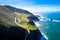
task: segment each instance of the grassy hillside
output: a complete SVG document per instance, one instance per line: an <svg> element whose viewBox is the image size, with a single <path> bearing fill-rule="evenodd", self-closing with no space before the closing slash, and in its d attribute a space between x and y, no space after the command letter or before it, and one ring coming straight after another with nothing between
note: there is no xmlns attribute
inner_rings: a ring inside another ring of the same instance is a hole
<svg viewBox="0 0 60 40"><path fill-rule="evenodd" d="M30 16L26 14L23 14L15 12L16 16L17 16L15 20L15 23L19 26L20 26L25 29L34 30L38 29L34 26L28 23L30 20L26 17Z"/></svg>
<svg viewBox="0 0 60 40"><path fill-rule="evenodd" d="M0 6L0 25L1 23L7 26L18 26L28 30L37 30L37 27L34 25L32 24L34 24L33 21L34 20L38 20L36 16L29 12L25 10L20 9L9 6Z"/></svg>
<svg viewBox="0 0 60 40"><path fill-rule="evenodd" d="M0 39L5 40L25 40L26 38L24 37L27 37L27 40L41 40L39 39L43 36L42 35L39 30L36 26L34 22L32 21L39 21L39 19L34 15L28 11L21 9L20 9L13 7L5 5L6 6L0 6ZM27 36L28 34L28 38Z"/></svg>

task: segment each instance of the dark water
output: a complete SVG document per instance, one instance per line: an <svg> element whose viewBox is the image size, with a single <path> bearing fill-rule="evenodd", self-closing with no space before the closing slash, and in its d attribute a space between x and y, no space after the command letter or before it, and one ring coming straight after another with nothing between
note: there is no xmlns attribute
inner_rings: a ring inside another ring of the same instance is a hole
<svg viewBox="0 0 60 40"><path fill-rule="evenodd" d="M48 40L60 40L60 12L54 12L54 13L45 13L45 14L39 14L47 18L52 18L53 20L49 21L47 20L47 21L41 21L39 22L39 28L41 32L44 33L44 35L46 35L46 37L48 38ZM57 20L57 21L53 21L53 20ZM58 21L58 22L57 22Z"/></svg>

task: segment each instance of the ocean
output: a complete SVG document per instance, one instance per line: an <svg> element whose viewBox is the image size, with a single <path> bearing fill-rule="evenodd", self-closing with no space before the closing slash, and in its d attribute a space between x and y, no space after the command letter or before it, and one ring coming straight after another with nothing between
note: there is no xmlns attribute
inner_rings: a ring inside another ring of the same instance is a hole
<svg viewBox="0 0 60 40"><path fill-rule="evenodd" d="M36 23L36 24L44 37L48 40L60 40L60 12L52 12L50 13L40 13L38 14L42 17L40 18L41 17L37 17L41 20L40 21ZM41 15L42 15L43 16L41 16Z"/></svg>

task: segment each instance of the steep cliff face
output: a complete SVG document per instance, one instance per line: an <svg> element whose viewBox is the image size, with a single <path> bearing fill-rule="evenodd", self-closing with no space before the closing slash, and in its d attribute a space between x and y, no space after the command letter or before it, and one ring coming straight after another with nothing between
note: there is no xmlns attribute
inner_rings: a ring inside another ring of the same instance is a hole
<svg viewBox="0 0 60 40"><path fill-rule="evenodd" d="M20 9L6 5L5 6L0 6L0 34L1 36L0 36L0 39L2 39L2 40L25 40L26 35L25 34L26 34L26 32L27 32L27 34L29 34L29 36L27 37L27 40L35 40L36 39L36 40L39 40L41 36L42 37L42 35L41 35L40 31L38 29L35 25L33 21L39 21L39 19L34 15L33 14L25 10ZM30 31L30 34L28 32ZM27 29L29 30L27 31ZM36 34L35 33L36 33ZM35 34L35 35L34 34ZM37 35L38 34L38 35ZM32 39L31 38L32 38Z"/></svg>

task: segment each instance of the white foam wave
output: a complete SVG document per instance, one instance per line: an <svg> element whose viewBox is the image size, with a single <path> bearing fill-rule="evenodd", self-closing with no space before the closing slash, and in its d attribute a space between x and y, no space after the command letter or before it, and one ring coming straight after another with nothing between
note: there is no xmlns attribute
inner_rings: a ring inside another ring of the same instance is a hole
<svg viewBox="0 0 60 40"><path fill-rule="evenodd" d="M60 22L60 20L53 20L53 22Z"/></svg>
<svg viewBox="0 0 60 40"><path fill-rule="evenodd" d="M40 27L40 23L38 22L36 22L34 21L35 24L38 29Z"/></svg>
<svg viewBox="0 0 60 40"><path fill-rule="evenodd" d="M58 22L60 22L60 20L51 19L53 20L50 19L52 18L48 18L41 16L41 18L37 17L41 20L39 21L45 21L43 22L47 21Z"/></svg>
<svg viewBox="0 0 60 40"><path fill-rule="evenodd" d="M49 27L44 27L47 29L49 29Z"/></svg>
<svg viewBox="0 0 60 40"><path fill-rule="evenodd" d="M47 34L46 36L43 32L42 34L44 38L45 36L46 40L48 40Z"/></svg>
<svg viewBox="0 0 60 40"><path fill-rule="evenodd" d="M39 20L42 21L46 21L48 20L42 19Z"/></svg>

